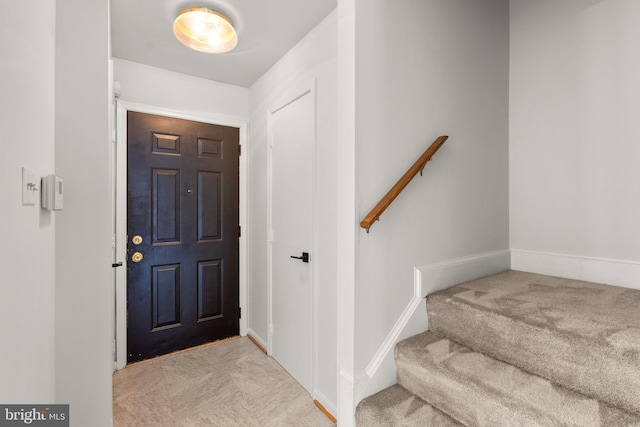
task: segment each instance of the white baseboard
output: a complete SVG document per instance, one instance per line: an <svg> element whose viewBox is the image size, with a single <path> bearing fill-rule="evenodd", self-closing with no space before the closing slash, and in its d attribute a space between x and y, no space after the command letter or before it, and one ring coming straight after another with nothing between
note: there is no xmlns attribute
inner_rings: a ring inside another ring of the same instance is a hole
<svg viewBox="0 0 640 427"><path fill-rule="evenodd" d="M448 260L419 267L423 274L423 297L431 293L454 286L454 285L486 276L504 271L511 268L511 258L509 249L508 250L493 251L475 255Z"/></svg>
<svg viewBox="0 0 640 427"><path fill-rule="evenodd" d="M581 256L513 249L511 249L511 263L512 269L540 274L607 284L635 289L640 289L640 262Z"/></svg>
<svg viewBox="0 0 640 427"><path fill-rule="evenodd" d="M383 389L395 383L396 375L393 350L397 342L416 334L426 331L428 327L427 316L424 297L429 294L455 285L464 282L510 269L511 257L509 250L489 252L440 262L414 268L414 294L399 318L374 356L366 369L365 384L357 384L358 400Z"/></svg>

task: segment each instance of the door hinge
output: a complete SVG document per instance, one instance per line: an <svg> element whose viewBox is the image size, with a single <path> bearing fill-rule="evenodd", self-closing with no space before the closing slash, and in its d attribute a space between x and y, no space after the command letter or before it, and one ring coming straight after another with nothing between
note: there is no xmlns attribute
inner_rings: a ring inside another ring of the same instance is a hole
<svg viewBox="0 0 640 427"><path fill-rule="evenodd" d="M241 156L242 154L242 152L241 145L238 145L238 155Z"/></svg>
<svg viewBox="0 0 640 427"><path fill-rule="evenodd" d="M238 238L242 237L241 236L241 227L239 224L238 229Z"/></svg>
<svg viewBox="0 0 640 427"><path fill-rule="evenodd" d="M242 318L242 310L240 306L239 309L239 318Z"/></svg>

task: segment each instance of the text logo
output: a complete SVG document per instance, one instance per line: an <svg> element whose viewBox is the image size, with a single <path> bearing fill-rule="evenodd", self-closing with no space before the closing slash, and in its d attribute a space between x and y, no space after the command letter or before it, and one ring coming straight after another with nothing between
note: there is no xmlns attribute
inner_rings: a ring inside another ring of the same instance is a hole
<svg viewBox="0 0 640 427"><path fill-rule="evenodd" d="M30 426L45 427L69 427L69 405L0 405L0 427Z"/></svg>

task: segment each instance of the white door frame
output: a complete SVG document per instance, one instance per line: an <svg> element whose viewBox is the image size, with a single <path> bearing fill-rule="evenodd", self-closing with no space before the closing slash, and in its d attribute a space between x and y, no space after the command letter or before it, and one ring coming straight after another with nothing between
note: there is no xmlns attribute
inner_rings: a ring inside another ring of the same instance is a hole
<svg viewBox="0 0 640 427"><path fill-rule="evenodd" d="M118 100L116 115L116 151L115 158L116 168L114 188L116 189L115 204L113 208L115 215L114 251L118 262L123 261L123 266L115 269L115 282L116 320L115 333L116 357L115 366L117 370L125 367L127 362L127 303L126 292L127 288L126 259L127 237L127 112L131 111L239 128L239 142L241 146L245 145L247 134L247 122L246 118L213 114L171 110L159 107ZM247 330L247 318L249 311L247 307L247 236L248 228L246 223L247 213L246 187L247 179L247 155L241 155L239 161L240 172L239 195L239 222L242 229L242 235L239 241L239 303L243 315L240 321L240 334L244 336Z"/></svg>
<svg viewBox="0 0 640 427"><path fill-rule="evenodd" d="M273 142L273 114L304 96L309 94L312 98L313 110L313 129L311 177L312 194L311 243L310 255L314 261L308 265L311 269L312 305L312 340L311 359L312 375L312 398L316 400L317 368L317 339L318 335L317 282L317 261L318 257L317 244L317 222L316 218L317 198L317 169L316 165L318 132L317 119L316 79L313 78L288 87L280 98L268 108L267 115L268 160L267 171L267 215L268 275L268 326L267 353L272 356L273 314L272 308L273 285L273 251L273 184L272 180L273 168L272 150Z"/></svg>

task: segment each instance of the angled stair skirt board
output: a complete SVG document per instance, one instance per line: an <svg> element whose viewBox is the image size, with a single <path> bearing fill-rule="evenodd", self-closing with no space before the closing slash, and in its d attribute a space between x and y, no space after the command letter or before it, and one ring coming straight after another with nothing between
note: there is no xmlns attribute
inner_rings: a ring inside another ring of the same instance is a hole
<svg viewBox="0 0 640 427"><path fill-rule="evenodd" d="M428 329L427 320L422 309L425 296L457 284L507 270L510 266L510 250L500 250L447 260L414 268L413 294L397 321L371 360L367 367L364 375L359 375L357 382L358 400L383 389L396 382L396 373L393 356L393 349L397 342Z"/></svg>

